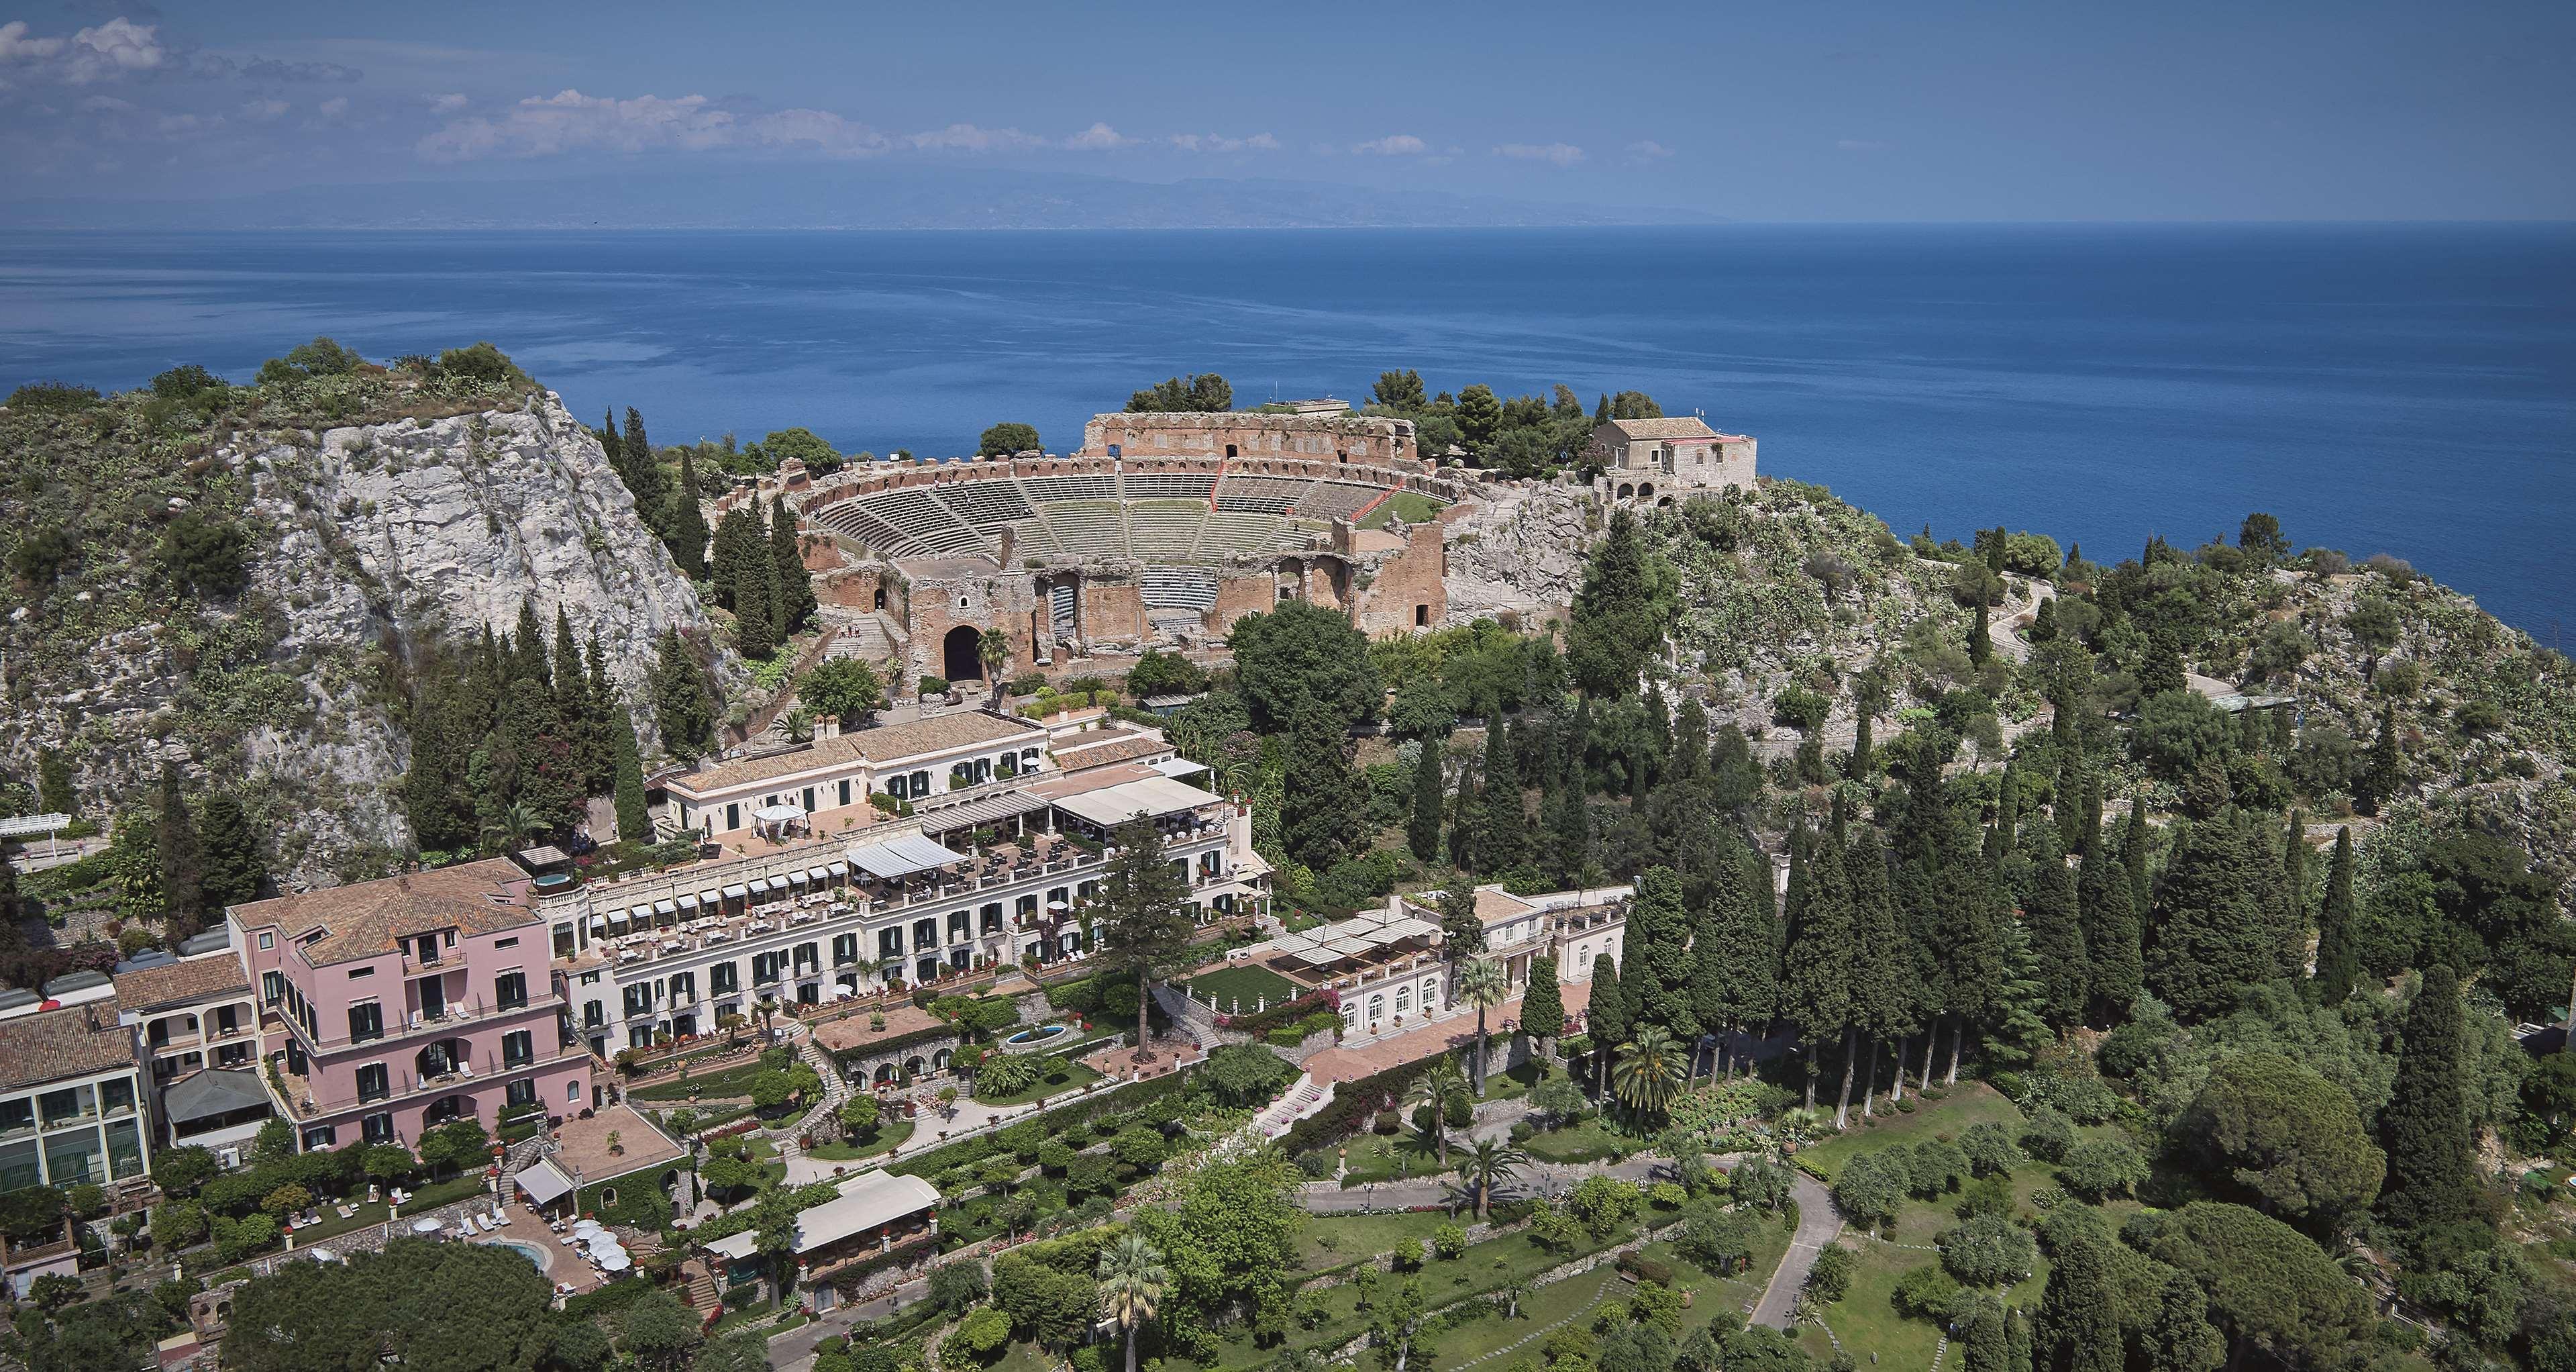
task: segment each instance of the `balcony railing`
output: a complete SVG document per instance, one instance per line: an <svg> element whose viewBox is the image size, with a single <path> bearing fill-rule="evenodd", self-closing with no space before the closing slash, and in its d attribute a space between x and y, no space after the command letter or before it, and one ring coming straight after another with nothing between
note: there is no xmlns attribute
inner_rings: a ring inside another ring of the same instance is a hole
<svg viewBox="0 0 2576 1372"><path fill-rule="evenodd" d="M421 1074L405 1064L388 1065L386 1082L382 1090L363 1090L354 1086L339 1092L318 1091L310 1078L278 1068L288 1112L296 1118L309 1120L364 1106L371 1107L503 1080L519 1073L589 1057L586 1050L576 1051L560 1048L554 1053L533 1053L524 1061L512 1062L497 1050L485 1050L443 1072Z"/></svg>
<svg viewBox="0 0 2576 1372"><path fill-rule="evenodd" d="M417 1010L408 1012L403 1023L385 1023L381 1033L365 1037L346 1034L316 1038L290 1017L285 1020L291 1031L313 1053L332 1053L429 1035L448 1035L465 1025L529 1013L532 1009L557 1008L564 1003L560 995L551 992L508 1005L478 997L462 1002L448 1002L438 1014Z"/></svg>

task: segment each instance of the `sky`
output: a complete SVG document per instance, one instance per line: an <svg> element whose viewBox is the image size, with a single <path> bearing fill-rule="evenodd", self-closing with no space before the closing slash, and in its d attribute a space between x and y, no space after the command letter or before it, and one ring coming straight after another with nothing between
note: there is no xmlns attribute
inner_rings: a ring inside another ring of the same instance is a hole
<svg viewBox="0 0 2576 1372"><path fill-rule="evenodd" d="M271 0L152 7L137 0L0 1L0 177L25 199L190 199L297 187L741 169L784 178L822 162L1080 172L1134 180L1275 178L1597 205L1652 205L1753 221L2576 219L2576 6L2561 0L1948 4L1879 0L1836 3L1171 5L1031 3L484 3L367 5Z"/></svg>

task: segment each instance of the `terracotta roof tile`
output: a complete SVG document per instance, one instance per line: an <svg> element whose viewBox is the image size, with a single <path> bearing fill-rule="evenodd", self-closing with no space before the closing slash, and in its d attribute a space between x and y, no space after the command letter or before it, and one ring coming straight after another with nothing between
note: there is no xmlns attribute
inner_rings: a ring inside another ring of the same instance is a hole
<svg viewBox="0 0 2576 1372"><path fill-rule="evenodd" d="M1072 742L1058 746L1053 752L1059 765L1069 770L1084 769L1118 762L1159 757L1176 751L1168 741L1141 734L1123 732L1102 734L1096 742Z"/></svg>
<svg viewBox="0 0 2576 1372"><path fill-rule="evenodd" d="M12 1090L59 1079L105 1071L134 1063L130 1034L117 1023L119 1008L114 998L0 1021L0 1090Z"/></svg>
<svg viewBox="0 0 2576 1372"><path fill-rule="evenodd" d="M1704 439L1722 437L1699 418L1686 416L1646 419L1612 420L1608 424L1630 440Z"/></svg>
<svg viewBox="0 0 2576 1372"><path fill-rule="evenodd" d="M232 992L248 992L250 982L237 955L229 948L222 953L119 974L113 978L118 1000L126 1009L139 1012L206 999Z"/></svg>
<svg viewBox="0 0 2576 1372"><path fill-rule="evenodd" d="M318 926L327 930L326 936L303 948L306 961L318 965L378 956L395 951L399 937L453 927L465 935L489 933L537 922L538 916L524 901L526 874L507 860L493 858L233 906L233 915L244 928L275 924L291 941Z"/></svg>

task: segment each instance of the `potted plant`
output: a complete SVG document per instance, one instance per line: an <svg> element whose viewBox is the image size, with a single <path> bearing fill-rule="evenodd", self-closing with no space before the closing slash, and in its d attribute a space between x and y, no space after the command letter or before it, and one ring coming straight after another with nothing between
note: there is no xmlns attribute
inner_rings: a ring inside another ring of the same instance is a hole
<svg viewBox="0 0 2576 1372"><path fill-rule="evenodd" d="M622 1140L622 1131L616 1130L610 1130L607 1136L607 1142L609 1150L613 1155L622 1155L623 1151Z"/></svg>

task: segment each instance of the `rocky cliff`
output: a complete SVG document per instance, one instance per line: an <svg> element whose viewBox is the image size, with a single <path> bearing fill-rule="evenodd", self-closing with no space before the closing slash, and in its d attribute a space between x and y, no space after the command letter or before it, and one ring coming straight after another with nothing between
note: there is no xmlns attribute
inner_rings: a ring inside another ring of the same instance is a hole
<svg viewBox="0 0 2576 1372"><path fill-rule="evenodd" d="M8 462L26 499L20 525L66 529L75 552L58 579L19 577L5 639L13 715L0 748L0 770L23 789L8 809L32 808L39 750L53 749L72 764L80 803L91 817L145 801L163 758L181 759L195 785L235 789L274 842L280 875L307 882L377 870L411 844L396 790L408 760L399 684L428 644L512 627L525 600L551 633L560 606L579 636L597 635L608 673L651 750L657 742L645 689L659 636L670 627L703 636L706 610L637 514L595 437L551 393L529 391L335 427L271 427L230 414L168 446L118 413L119 396L82 415L7 417ZM232 594L173 596L168 527L192 512L240 533L247 554L244 583ZM56 467L80 439L93 465L74 476Z"/></svg>

